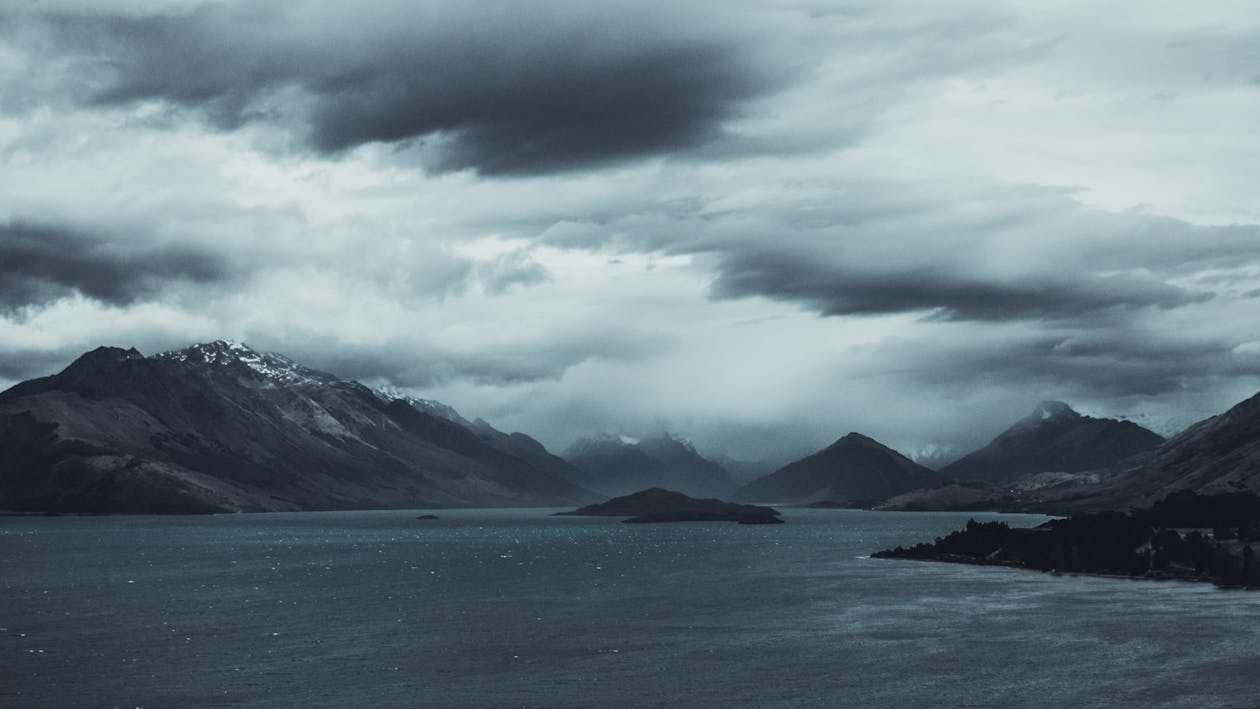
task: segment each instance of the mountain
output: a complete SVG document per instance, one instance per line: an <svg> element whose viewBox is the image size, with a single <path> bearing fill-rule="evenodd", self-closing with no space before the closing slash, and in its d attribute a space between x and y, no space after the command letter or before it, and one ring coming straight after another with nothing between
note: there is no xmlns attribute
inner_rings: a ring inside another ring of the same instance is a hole
<svg viewBox="0 0 1260 709"><path fill-rule="evenodd" d="M743 487L735 495L735 499L751 501L770 501L786 503L837 502L857 501L862 503L882 500L913 489L934 485L942 481L939 475L872 439L857 433L849 433L825 449L788 465Z"/></svg>
<svg viewBox="0 0 1260 709"><path fill-rule="evenodd" d="M1049 401L1040 403L1033 412L996 437L986 446L940 469L942 475L955 479L1001 481L1009 480L1024 474L1047 472L1078 472L1109 467L1135 455L1152 450L1164 442L1162 437L1132 422L1083 416L1062 402Z"/></svg>
<svg viewBox="0 0 1260 709"><path fill-rule="evenodd" d="M580 440L564 452L563 457L581 471L582 477L575 479L586 487L610 495L622 495L647 488L662 487L680 491L689 495L712 496L727 496L737 487L730 475L720 464L702 457L689 442L668 434L642 440L607 434L602 436Z"/></svg>
<svg viewBox="0 0 1260 709"><path fill-rule="evenodd" d="M1115 476L1109 487L1108 497L1127 504L1145 505L1180 490L1190 490L1203 494L1215 494L1244 490L1260 492L1260 393L1222 413L1197 423L1172 438L1134 465Z"/></svg>
<svg viewBox="0 0 1260 709"><path fill-rule="evenodd" d="M478 431L401 399L296 363L281 355L260 353L237 343L219 341L146 357L134 349L102 347L85 354L56 375L21 383L0 394L0 509L94 512L195 512L506 505L569 505L591 501L596 496L557 473L573 470L526 436L499 433L486 425Z"/></svg>
<svg viewBox="0 0 1260 709"><path fill-rule="evenodd" d="M748 460L738 459L725 454L719 454L712 459L726 470L737 487L741 487L780 468L791 460L792 456L768 457L757 460Z"/></svg>
<svg viewBox="0 0 1260 709"><path fill-rule="evenodd" d="M518 432L506 433L495 428L483 419L468 420L452 407L444 403L428 399L417 398L392 388L376 388L376 392L387 400L400 399L418 410L454 423L471 432L491 447L524 460L539 470L558 478L572 482L582 478L583 473L567 461L549 451L539 442L526 434Z"/></svg>
<svg viewBox="0 0 1260 709"><path fill-rule="evenodd" d="M931 509L1024 511L1054 514L1073 514L1146 507L1179 492L1190 491L1206 496L1243 491L1260 492L1260 393L1219 415L1201 421L1161 444L1112 464L1078 472L1047 472L1022 475L998 484L992 481L963 481L914 492L886 501L885 509Z"/></svg>

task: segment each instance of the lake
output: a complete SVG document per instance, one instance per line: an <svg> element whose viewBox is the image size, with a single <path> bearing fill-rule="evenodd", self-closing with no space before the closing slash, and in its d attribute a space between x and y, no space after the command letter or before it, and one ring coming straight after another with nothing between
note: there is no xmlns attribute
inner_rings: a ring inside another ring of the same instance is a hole
<svg viewBox="0 0 1260 709"><path fill-rule="evenodd" d="M334 706L530 707L651 706L859 707L1256 706L1255 672L1260 666L1260 595L1197 584L1060 576L1011 569L866 558L873 550L930 539L962 526L969 517L1033 526L1039 516L783 509L786 525L699 524L628 525L608 518L550 517L551 510L434 510L440 520L418 521L420 510L167 517L0 517L0 705L17 707Z"/></svg>

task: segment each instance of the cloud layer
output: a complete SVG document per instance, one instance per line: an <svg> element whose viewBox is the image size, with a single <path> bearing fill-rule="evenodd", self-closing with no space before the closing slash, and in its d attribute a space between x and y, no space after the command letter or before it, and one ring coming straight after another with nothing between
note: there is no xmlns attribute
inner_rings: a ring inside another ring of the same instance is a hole
<svg viewBox="0 0 1260 709"><path fill-rule="evenodd" d="M800 452L856 429L907 450L980 444L1042 398L1066 399L1093 414L1132 416L1168 432L1260 389L1260 209L1253 196L1260 177L1259 21L1247 3L1092 6L1076 3L705 2L675 3L318 2L54 1L0 8L0 333L0 384L50 372L96 344L134 345L149 352L230 336L351 377L408 388L559 447L596 430L693 435L703 449L754 458Z"/></svg>
<svg viewBox="0 0 1260 709"><path fill-rule="evenodd" d="M12 311L28 306L39 305L77 294L114 305L124 305L159 295L183 283L216 283L228 280L231 271L221 255L179 245L157 246L139 246L131 241L81 233L62 227L21 222L0 224L0 299L0 308Z"/></svg>
<svg viewBox="0 0 1260 709"><path fill-rule="evenodd" d="M698 14L651 3L544 3L527 5L448 2L345 4L320 2L210 4L158 14L130 14L98 8L27 15L25 22L31 41L50 52L39 59L64 62L67 71L86 77L86 90L74 99L99 107L124 107L154 101L192 111L225 131L256 122L299 125L297 140L312 150L333 155L370 143L418 145L426 166L436 171L471 169L487 174L526 174L575 169L706 145L722 135L724 121L737 116L743 103L775 87L770 67L747 49L750 33L722 21L714 32L701 30Z"/></svg>

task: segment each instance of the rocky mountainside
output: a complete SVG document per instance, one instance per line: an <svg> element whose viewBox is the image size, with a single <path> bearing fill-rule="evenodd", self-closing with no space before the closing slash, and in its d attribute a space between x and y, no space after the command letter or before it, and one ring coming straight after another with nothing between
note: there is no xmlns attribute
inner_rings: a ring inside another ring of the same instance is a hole
<svg viewBox="0 0 1260 709"><path fill-rule="evenodd" d="M940 469L942 476L963 480L1006 481L1026 474L1048 472L1078 472L1109 467L1135 455L1152 450L1164 442L1162 437L1132 422L1083 416L1062 402L1050 401L1041 403L1031 414L1017 422L987 445Z"/></svg>
<svg viewBox="0 0 1260 709"><path fill-rule="evenodd" d="M147 357L132 349L102 347L85 354L57 375L23 382L0 394L0 509L102 512L193 512L491 505L569 505L594 500L593 494L564 478L572 469L524 435L499 433L488 426L465 425L351 381L304 367L280 355L259 353L243 345L220 341Z"/></svg>
<svg viewBox="0 0 1260 709"><path fill-rule="evenodd" d="M668 435L640 440L613 435L580 440L564 452L563 457L581 471L582 477L575 480L586 487L610 495L622 495L647 488L662 487L680 491L689 495L724 497L737 487L730 475L720 464L705 458L687 441Z"/></svg>
<svg viewBox="0 0 1260 709"><path fill-rule="evenodd" d="M825 449L786 466L741 488L734 497L739 500L801 504L830 501L844 503L870 504L913 489L936 485L942 480L937 473L915 463L896 451L858 433L849 433Z"/></svg>

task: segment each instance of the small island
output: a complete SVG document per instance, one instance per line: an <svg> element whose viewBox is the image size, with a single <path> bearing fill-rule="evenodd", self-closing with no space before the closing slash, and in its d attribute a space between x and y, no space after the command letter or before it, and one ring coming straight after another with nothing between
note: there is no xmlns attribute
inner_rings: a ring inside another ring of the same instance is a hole
<svg viewBox="0 0 1260 709"><path fill-rule="evenodd" d="M876 552L874 558L908 559L1016 567L1052 572L1209 582L1219 586L1260 588L1260 567L1251 544L1260 542L1260 498L1249 492L1202 495L1184 491L1172 494L1149 508L1103 512L1053 520L1032 528L1012 528L999 521L978 523L970 519L964 529L927 543Z"/></svg>
<svg viewBox="0 0 1260 709"><path fill-rule="evenodd" d="M693 498L682 493L661 488L650 488L635 493L611 499L606 502L584 506L574 511L555 513L560 516L603 516L626 517L622 522L631 523L654 523L661 522L710 521L733 522L740 524L778 524L783 522L778 511L769 507L747 504L732 503L710 498L703 499Z"/></svg>

